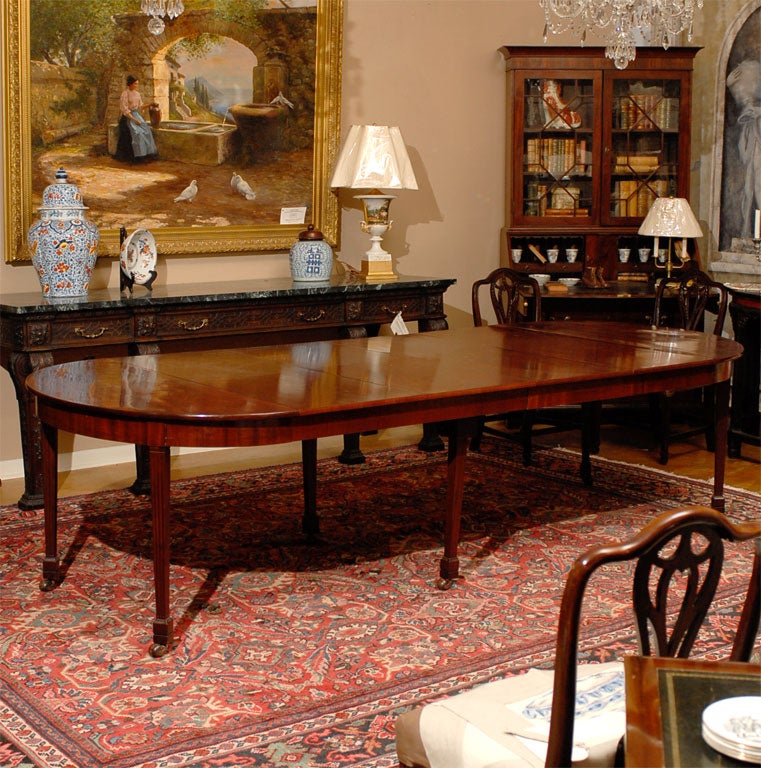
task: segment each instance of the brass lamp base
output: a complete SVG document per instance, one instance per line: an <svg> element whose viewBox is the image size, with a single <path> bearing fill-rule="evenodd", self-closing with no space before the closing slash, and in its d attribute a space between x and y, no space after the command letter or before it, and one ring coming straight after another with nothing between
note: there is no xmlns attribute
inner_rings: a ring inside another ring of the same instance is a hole
<svg viewBox="0 0 761 768"><path fill-rule="evenodd" d="M398 275L393 271L393 263L390 256L388 260L362 260L361 265L361 275L367 281L376 281L378 282L398 279Z"/></svg>

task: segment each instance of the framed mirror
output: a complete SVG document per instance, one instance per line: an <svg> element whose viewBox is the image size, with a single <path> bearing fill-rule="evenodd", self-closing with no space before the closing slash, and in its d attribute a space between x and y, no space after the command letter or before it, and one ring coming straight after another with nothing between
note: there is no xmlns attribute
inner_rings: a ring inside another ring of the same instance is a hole
<svg viewBox="0 0 761 768"><path fill-rule="evenodd" d="M149 229L155 236L159 254L206 254L287 250L307 223L313 223L333 245L338 239L339 207L328 180L339 143L343 0L187 0L179 17L151 16L141 12L141 0L7 0L3 4L3 140L6 261L27 260L26 234L37 213L43 191L61 166L81 191L89 218L101 229L100 255L118 255L120 230ZM147 155L134 150L123 118L127 81L143 103L137 110L149 128L153 143Z"/></svg>

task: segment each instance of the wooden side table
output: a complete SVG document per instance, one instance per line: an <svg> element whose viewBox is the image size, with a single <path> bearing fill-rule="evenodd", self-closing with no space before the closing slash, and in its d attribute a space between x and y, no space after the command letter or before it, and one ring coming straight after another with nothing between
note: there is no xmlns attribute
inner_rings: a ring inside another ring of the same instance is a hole
<svg viewBox="0 0 761 768"><path fill-rule="evenodd" d="M744 346L743 356L735 363L732 384L732 401L728 450L730 457L740 457L742 444L761 445L761 413L759 408L761 385L761 285L728 285L732 295L729 310L733 326L735 339Z"/></svg>

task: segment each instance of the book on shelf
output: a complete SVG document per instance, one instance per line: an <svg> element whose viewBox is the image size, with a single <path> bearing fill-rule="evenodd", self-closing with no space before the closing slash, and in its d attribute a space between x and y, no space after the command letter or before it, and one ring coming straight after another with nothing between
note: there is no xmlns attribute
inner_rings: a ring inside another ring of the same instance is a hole
<svg viewBox="0 0 761 768"><path fill-rule="evenodd" d="M545 208L543 215L551 217L558 216L589 216L589 208Z"/></svg>
<svg viewBox="0 0 761 768"><path fill-rule="evenodd" d="M524 160L527 173L547 173L556 178L562 178L571 175L585 175L587 168L587 145L585 139L578 140L574 137L566 138L542 137L526 139Z"/></svg>
<svg viewBox="0 0 761 768"><path fill-rule="evenodd" d="M656 155L617 155L614 159L614 163L613 172L618 174L635 172L636 173L650 173L658 168L660 164L660 158Z"/></svg>

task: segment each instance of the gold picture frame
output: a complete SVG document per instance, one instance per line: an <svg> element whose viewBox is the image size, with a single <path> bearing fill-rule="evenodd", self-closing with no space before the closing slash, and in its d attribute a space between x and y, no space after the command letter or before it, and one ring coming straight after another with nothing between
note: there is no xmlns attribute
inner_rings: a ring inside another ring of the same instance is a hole
<svg viewBox="0 0 761 768"><path fill-rule="evenodd" d="M41 202L42 182L33 180L33 170L39 176L33 149L33 114L38 123L39 102L33 104L31 75L33 67L30 36L32 4L29 0L5 0L2 4L3 71L2 94L4 184L5 262L28 261L26 234L37 215L36 208ZM338 150L340 134L340 108L343 18L343 0L314 0L314 6L291 8L290 12L317 15L308 22L314 25L314 60L313 121L311 136L311 152L307 149L304 176L299 177L298 193L308 197L311 164L311 200L294 197L294 207L307 207L306 223L313 223L334 246L339 239L339 209L337 197L329 188L329 175ZM272 215L263 223L216 223L207 225L183 225L179 206L167 196L165 224L156 225L149 217L146 224L134 222L141 209L132 212L128 228L147 227L154 234L159 254L218 254L288 251L305 225L295 219L296 223L279 223L284 219ZM71 173L69 180L78 184L88 210L86 215L100 227L99 256L116 256L119 252L119 227L98 222L99 210L91 204L93 194L82 179ZM194 9L189 6L185 13L167 25L167 33L179 34L179 25L193 23L193 14L214 12L215 0L209 0L208 8ZM102 130L114 129L116 120L103 120ZM111 84L108 97L118 105L118 95ZM111 78L124 86L124 73L119 71ZM73 97L70 89L61 93L60 104ZM280 187L295 177L281 174ZM241 202L228 190L230 206ZM204 173L204 167L193 164L193 173ZM250 175L255 178L258 168L251 166ZM193 211L205 208L202 200ZM136 24L137 11L129 17ZM203 189L203 178L199 176L198 186ZM260 41L260 55L266 46ZM284 61L283 51L275 51ZM290 204L280 203L280 211Z"/></svg>

